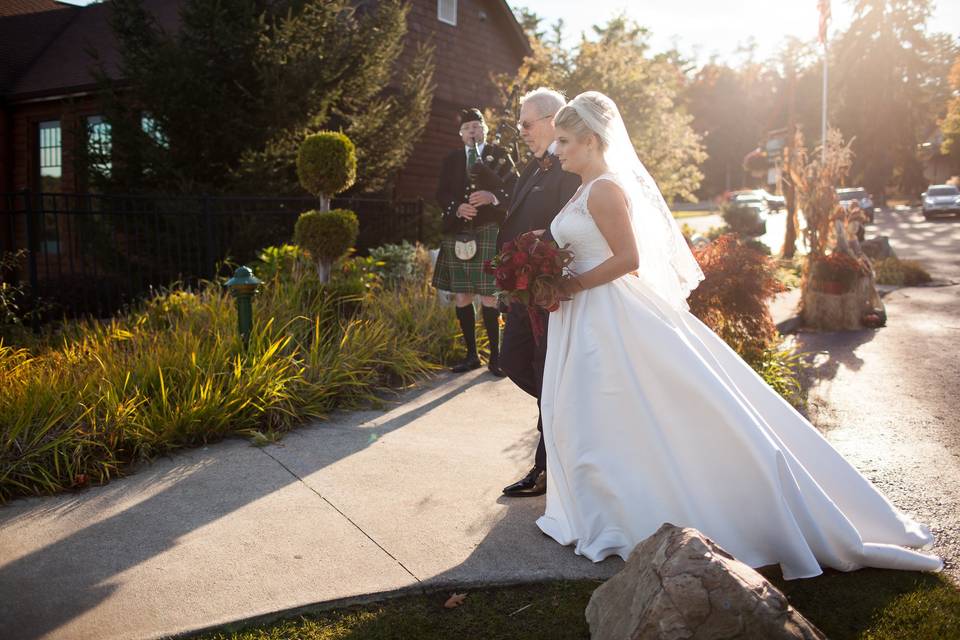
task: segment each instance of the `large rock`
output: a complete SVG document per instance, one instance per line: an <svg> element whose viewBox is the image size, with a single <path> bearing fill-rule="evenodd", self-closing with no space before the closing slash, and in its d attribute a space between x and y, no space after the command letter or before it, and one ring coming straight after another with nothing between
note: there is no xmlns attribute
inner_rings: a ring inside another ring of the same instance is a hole
<svg viewBox="0 0 960 640"><path fill-rule="evenodd" d="M863 253L873 260L877 260L896 257L895 253L889 241L889 237L885 236L879 236L861 242L860 246Z"/></svg>
<svg viewBox="0 0 960 640"><path fill-rule="evenodd" d="M774 640L783 639L824 639L824 635L789 604L785 596L760 574L736 559L695 529L677 527L666 522L656 533L637 545L624 568L594 592L585 611L593 640L672 640L686 639L705 640L738 639Z"/></svg>

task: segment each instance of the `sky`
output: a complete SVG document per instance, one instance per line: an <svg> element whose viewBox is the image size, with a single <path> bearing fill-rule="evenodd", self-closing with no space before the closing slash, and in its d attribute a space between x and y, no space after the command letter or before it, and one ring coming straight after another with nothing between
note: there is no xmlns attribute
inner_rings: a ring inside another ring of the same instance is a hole
<svg viewBox="0 0 960 640"><path fill-rule="evenodd" d="M545 19L543 24L551 24L559 18L564 20L568 41L572 45L579 41L579 34L597 23L602 23L621 12L651 31L651 46L654 52L664 51L675 44L682 53L700 63L706 62L715 52L722 61L736 62L740 59L736 53L738 46L753 36L757 45L756 59L764 60L774 55L785 36L792 35L803 40L816 40L818 28L817 0L738 0L733 2L716 0L635 0L630 2L620 0L508 0L512 8L526 7ZM935 3L933 16L928 23L928 30L949 32L960 37L960 0L940 0ZM846 30L852 19L853 11L848 1L833 0L829 34Z"/></svg>

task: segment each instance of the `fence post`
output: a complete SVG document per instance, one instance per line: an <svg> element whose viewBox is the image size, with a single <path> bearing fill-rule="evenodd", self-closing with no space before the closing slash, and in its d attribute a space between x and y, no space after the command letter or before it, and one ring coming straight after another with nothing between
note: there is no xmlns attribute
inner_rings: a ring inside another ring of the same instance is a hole
<svg viewBox="0 0 960 640"><path fill-rule="evenodd" d="M417 204L418 208L417 215L418 224L417 225L417 242L421 244L423 243L424 210L424 202L422 197L418 197Z"/></svg>
<svg viewBox="0 0 960 640"><path fill-rule="evenodd" d="M36 311L39 304L39 288L37 268L37 252L39 245L39 238L37 226L37 221L34 217L32 202L32 195L29 189L24 189L22 193L25 202L24 209L26 224L28 259L28 275L31 305L33 310L32 319L32 328L34 333L40 333L40 320L39 315Z"/></svg>
<svg viewBox="0 0 960 640"><path fill-rule="evenodd" d="M202 209L205 227L206 243L205 261L212 281L216 277L215 258L216 253L215 246L215 240L213 228L213 218L210 209L209 194L202 194Z"/></svg>

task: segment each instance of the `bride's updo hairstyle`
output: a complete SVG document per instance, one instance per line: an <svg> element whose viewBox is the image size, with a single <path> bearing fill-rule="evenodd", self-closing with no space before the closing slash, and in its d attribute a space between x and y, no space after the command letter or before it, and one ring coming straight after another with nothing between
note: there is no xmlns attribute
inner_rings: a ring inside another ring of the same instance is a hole
<svg viewBox="0 0 960 640"><path fill-rule="evenodd" d="M579 139L583 140L592 135L598 140L601 152L606 152L609 147L609 141L607 137L607 125L617 114L616 106L607 96L595 91L588 91L578 95L564 106L555 116L554 125L571 132ZM595 123L596 128L588 124L588 117L590 123Z"/></svg>

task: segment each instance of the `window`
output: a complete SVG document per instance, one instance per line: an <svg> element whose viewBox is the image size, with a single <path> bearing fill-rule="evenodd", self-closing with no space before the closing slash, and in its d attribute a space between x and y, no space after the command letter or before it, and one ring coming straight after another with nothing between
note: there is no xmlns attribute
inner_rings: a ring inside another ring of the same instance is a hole
<svg viewBox="0 0 960 640"><path fill-rule="evenodd" d="M455 26L457 25L457 0L438 0L438 20L445 23Z"/></svg>
<svg viewBox="0 0 960 640"><path fill-rule="evenodd" d="M160 146L165 147L169 147L169 141L158 123L149 112L143 112L141 119L141 124L142 130L146 133Z"/></svg>
<svg viewBox="0 0 960 640"><path fill-rule="evenodd" d="M89 162L89 169L100 176L109 177L112 166L112 156L111 131L110 124L106 122L102 116L91 116L86 119Z"/></svg>
<svg viewBox="0 0 960 640"><path fill-rule="evenodd" d="M41 191L55 193L62 191L62 155L61 126L59 120L38 123L39 186Z"/></svg>
<svg viewBox="0 0 960 640"><path fill-rule="evenodd" d="M37 125L38 177L39 190L45 194L41 197L42 208L45 213L39 218L39 250L47 255L59 254L60 247L56 212L57 202L56 194L63 191L62 170L62 149L61 126L59 120L40 122Z"/></svg>

